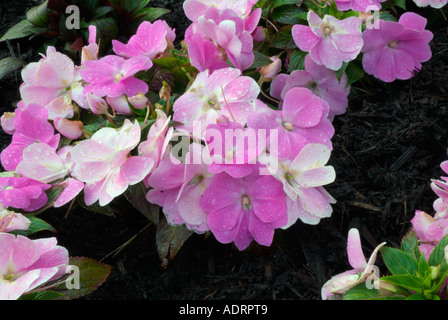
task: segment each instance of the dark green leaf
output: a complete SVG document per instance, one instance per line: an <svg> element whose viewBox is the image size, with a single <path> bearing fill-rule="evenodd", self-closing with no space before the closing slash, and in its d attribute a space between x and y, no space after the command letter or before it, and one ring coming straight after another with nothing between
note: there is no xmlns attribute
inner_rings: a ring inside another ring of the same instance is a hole
<svg viewBox="0 0 448 320"><path fill-rule="evenodd" d="M147 190L142 182L137 184L130 187L126 190L125 195L127 199L132 205L134 207L141 213L149 220L153 223L157 225L159 222L159 207L150 203L146 200L146 196Z"/></svg>
<svg viewBox="0 0 448 320"><path fill-rule="evenodd" d="M294 50L291 55L290 58L289 62L288 71L290 73L295 70L304 70L305 66L304 67L305 58L307 54L307 52L305 52L298 50Z"/></svg>
<svg viewBox="0 0 448 320"><path fill-rule="evenodd" d="M426 300L425 296L422 294L414 294L410 296L405 299L406 300Z"/></svg>
<svg viewBox="0 0 448 320"><path fill-rule="evenodd" d="M47 27L49 22L48 17L48 12L47 8L48 0L38 6L34 7L27 11L26 16L26 17L34 26L41 27Z"/></svg>
<svg viewBox="0 0 448 320"><path fill-rule="evenodd" d="M445 248L448 244L448 234L447 234L440 240L432 251L428 260L428 264L431 266L437 266L441 265L441 272L443 273L448 270L447 263L444 253Z"/></svg>
<svg viewBox="0 0 448 320"><path fill-rule="evenodd" d="M419 261L418 268L418 272L420 275L420 276L424 278L430 271L430 269L427 261L426 260L425 255L421 255Z"/></svg>
<svg viewBox="0 0 448 320"><path fill-rule="evenodd" d="M21 296L18 300L54 300L60 298L61 298L65 295L61 293L54 291L38 291L36 292L28 293Z"/></svg>
<svg viewBox="0 0 448 320"><path fill-rule="evenodd" d="M96 9L94 15L94 19L97 19L102 17L109 13L109 12L113 11L113 8L109 6L101 6Z"/></svg>
<svg viewBox="0 0 448 320"><path fill-rule="evenodd" d="M269 57L257 51L254 51L254 61L252 65L247 70L259 68L270 64L272 61Z"/></svg>
<svg viewBox="0 0 448 320"><path fill-rule="evenodd" d="M336 71L336 75L339 81L342 77L345 72L347 67L349 63L345 62L343 62L341 68L340 68Z"/></svg>
<svg viewBox="0 0 448 320"><path fill-rule="evenodd" d="M281 49L297 49L297 47L292 37L291 31L292 27L293 26L286 26L282 28L276 33L275 33L270 42L270 47Z"/></svg>
<svg viewBox="0 0 448 320"><path fill-rule="evenodd" d="M10 233L12 233L18 235L28 236L35 233L42 231L46 231L57 232L55 228L45 221L39 218L32 216L27 216L28 219L31 220L31 224L30 224L28 229L26 230L17 230Z"/></svg>
<svg viewBox="0 0 448 320"><path fill-rule="evenodd" d="M412 275L407 275L401 274L403 275L397 275L385 276L381 278L383 280L406 289L410 290L415 291L418 293L423 291L424 287L423 280L420 278L416 276Z"/></svg>
<svg viewBox="0 0 448 320"><path fill-rule="evenodd" d="M303 19L301 14L304 10L294 5L285 5L277 8L271 13L271 19L275 21L276 22L283 24L290 24L292 25L297 24L301 22L306 22L306 18L305 20Z"/></svg>
<svg viewBox="0 0 448 320"><path fill-rule="evenodd" d="M24 61L18 58L14 57L8 57L1 60L0 61L0 79L4 78L6 76L11 73L20 68L24 65Z"/></svg>
<svg viewBox="0 0 448 320"><path fill-rule="evenodd" d="M397 6L405 10L406 10L406 0L395 0L395 2L396 6Z"/></svg>
<svg viewBox="0 0 448 320"><path fill-rule="evenodd" d="M363 78L364 76L364 69L356 63L354 62L348 64L345 70L345 72L347 76L348 81L347 82L347 86L351 85L355 82Z"/></svg>
<svg viewBox="0 0 448 320"><path fill-rule="evenodd" d="M266 1L271 5L269 6L273 9L281 6L294 4L298 4L302 2L301 0L275 0L271 1Z"/></svg>
<svg viewBox="0 0 448 320"><path fill-rule="evenodd" d="M32 33L29 29L29 27L33 25L26 19L24 19L12 27L0 38L0 42L7 40L22 38L26 36L31 35Z"/></svg>
<svg viewBox="0 0 448 320"><path fill-rule="evenodd" d="M381 250L382 257L389 271L394 275L406 275L404 274L412 275L416 274L418 269L418 265L417 261L412 256L405 252L395 248L387 247L382 247Z"/></svg>
<svg viewBox="0 0 448 320"><path fill-rule="evenodd" d="M57 287L56 291L61 293L64 295L59 299L66 300L75 299L95 291L108 277L112 268L110 265L104 264L93 259L84 257L71 257L69 261L69 265L77 267L72 269L73 271L69 278ZM79 283L79 289L77 286Z"/></svg>
<svg viewBox="0 0 448 320"><path fill-rule="evenodd" d="M409 254L414 257L417 261L420 260L420 252L418 242L418 240L415 232L412 228L403 238L401 244L401 249Z"/></svg>
<svg viewBox="0 0 448 320"><path fill-rule="evenodd" d="M170 260L172 261L175 257L180 249L187 239L191 236L193 232L184 226L186 225L172 226L167 223L165 219L161 219L157 227L156 236L156 240L157 250L160 258L162 262L162 266L166 268Z"/></svg>
<svg viewBox="0 0 448 320"><path fill-rule="evenodd" d="M161 8L151 7L149 8L145 8L137 12L135 18L138 19L152 22L156 20L163 15L169 13L170 11L169 9Z"/></svg>

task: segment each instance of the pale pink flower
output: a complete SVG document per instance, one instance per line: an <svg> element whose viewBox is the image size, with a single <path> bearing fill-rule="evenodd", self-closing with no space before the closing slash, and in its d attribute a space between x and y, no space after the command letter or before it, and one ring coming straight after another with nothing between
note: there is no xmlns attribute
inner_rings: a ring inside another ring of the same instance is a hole
<svg viewBox="0 0 448 320"><path fill-rule="evenodd" d="M10 177L0 177L0 204L7 208L9 207L23 210L28 212L35 211L43 207L47 203L48 199L45 190L49 189L51 185L43 183L39 181L33 180L26 177L20 177L12 176Z"/></svg>
<svg viewBox="0 0 448 320"><path fill-rule="evenodd" d="M185 163L178 161L173 161L169 151L167 151L156 169L151 175L148 180L148 184L151 188L147 194L146 198L149 202L161 206L169 224L174 225L180 225L184 224L187 228L198 233L202 233L209 230L207 220L207 214L201 207L199 202L213 175L208 172L205 162L196 163L192 160L202 156L204 147L197 143L192 143L189 147L189 151L185 158Z"/></svg>
<svg viewBox="0 0 448 320"><path fill-rule="evenodd" d="M363 45L362 33L361 28L362 20L357 17L351 17L341 20L326 14L322 20L317 14L310 10L307 16L309 26L297 24L292 27L292 35L295 42L299 49L303 51L309 52L311 58L317 63L335 71L341 68L343 62L348 62L355 59L360 52Z"/></svg>
<svg viewBox="0 0 448 320"><path fill-rule="evenodd" d="M97 32L96 31L96 27L92 25L91 24L88 28L89 32L89 36L88 41L90 43L82 48L81 57L81 65L85 65L84 64L85 61L96 60L98 59L99 48L99 44L96 43Z"/></svg>
<svg viewBox="0 0 448 320"><path fill-rule="evenodd" d="M84 190L85 196L85 204L90 205L99 200L99 204L103 206L109 203L116 197L125 192L129 185L133 185L143 180L150 171L154 164L153 160L147 157L137 156L131 156L130 152L137 146L140 141L141 134L139 122L135 121L133 125L127 118L122 127L118 129L110 128L102 128L95 132L90 139L81 141L69 152L74 165L72 176L78 180L86 183Z"/></svg>
<svg viewBox="0 0 448 320"><path fill-rule="evenodd" d="M137 94L137 95L129 97L128 98L129 103L135 108L138 109L143 109L147 107L149 99L142 93L141 92Z"/></svg>
<svg viewBox="0 0 448 320"><path fill-rule="evenodd" d="M448 2L448 0L414 0L414 3L419 7L425 7L429 6L433 8L439 9L445 6Z"/></svg>
<svg viewBox="0 0 448 320"><path fill-rule="evenodd" d="M274 78L271 84L270 94L273 97L283 101L287 91L294 87L302 87L310 89L314 94L327 102L329 106L329 112L328 119L333 120L335 115L344 114L348 105L348 96L350 92L350 86L347 86L347 76L344 72L340 80L334 71L316 63L307 55L305 58L305 70L296 70L289 74L281 74Z"/></svg>
<svg viewBox="0 0 448 320"><path fill-rule="evenodd" d="M151 172L157 168L159 164L169 145L170 140L173 135L174 127L168 127L171 117L167 117L164 111L156 108L157 117L155 121L151 126L148 132L146 140L141 142L138 146L138 155L151 158L154 162L153 166L147 177L144 179L144 183L148 186L148 179Z"/></svg>
<svg viewBox="0 0 448 320"><path fill-rule="evenodd" d="M0 300L16 300L24 294L50 281L60 278L66 271L69 261L68 250L58 245L56 238L44 238L33 240L23 236L17 236L7 233L0 233Z"/></svg>
<svg viewBox="0 0 448 320"><path fill-rule="evenodd" d="M9 210L0 205L0 233L9 232L16 230L28 230L29 226L31 222L25 215Z"/></svg>
<svg viewBox="0 0 448 320"><path fill-rule="evenodd" d="M117 40L112 40L113 50L118 55L128 58L144 55L151 59L157 58L157 56L164 52L170 43L174 42L175 38L174 30L169 27L165 21L161 20L157 20L152 23L147 21L142 22L139 26L135 35L130 38L127 44L124 44Z"/></svg>
<svg viewBox="0 0 448 320"><path fill-rule="evenodd" d="M53 119L58 116L71 118L74 113L73 101L83 103L78 101L78 96L72 92L72 87L79 85L79 75L72 60L67 56L56 51L54 47L48 47L46 54L40 61L28 64L22 71L22 77L24 82L20 87L20 91L21 97L25 104L37 104L45 107L49 110L48 119Z"/></svg>
<svg viewBox="0 0 448 320"><path fill-rule="evenodd" d="M218 69L210 75L208 71L200 72L193 83L185 93L176 100L173 106L174 115L173 120L181 123L186 130L199 138L201 138L204 131L208 124L216 123L216 120L223 115L230 119L234 120L242 125L245 125L249 114L254 110L254 101L257 97L260 89L255 80L250 77L242 76L240 70L233 68ZM200 122L202 129L197 133L194 132L194 126L195 122Z"/></svg>
<svg viewBox="0 0 448 320"><path fill-rule="evenodd" d="M290 203L290 209L288 213L290 217L290 224L301 217L305 218L305 222L311 221L312 224L322 218L330 217L332 213L331 203L335 202L333 198L320 188L335 181L335 171L333 167L326 165L332 152L326 145L311 143L306 145L292 161L288 159L279 162L275 169L267 164L268 169L275 178L282 183L284 192L297 204ZM319 219L311 219L310 216L314 217Z"/></svg>
<svg viewBox="0 0 448 320"><path fill-rule="evenodd" d="M431 179L431 188L438 197L433 203L433 207L436 212L436 217L444 217L442 218L448 217L448 176L441 176L439 180ZM448 175L448 161L443 161L440 166L444 173Z"/></svg>
<svg viewBox="0 0 448 320"><path fill-rule="evenodd" d="M248 118L248 127L256 129L266 129L269 133L276 129L278 137L278 160L290 159L294 159L303 147L309 143L321 143L332 149L331 139L334 133L333 126L328 118L329 108L327 103L322 99L314 95L308 88L293 88L286 92L281 111L272 109L260 101L256 105L256 111L250 114ZM268 146L268 151L274 152L269 145Z"/></svg>
<svg viewBox="0 0 448 320"><path fill-rule="evenodd" d="M48 144L51 148L56 149L60 139L60 134L54 134L54 128L48 121L48 111L44 108L38 105L31 104L24 109L20 108L16 108L15 115L14 126L15 130L13 135L11 144L3 150L0 156L2 165L7 171L14 171L19 163L22 161L22 153L26 147L37 142Z"/></svg>
<svg viewBox="0 0 448 320"><path fill-rule="evenodd" d="M187 18L193 22L197 22L199 18L205 14L206 10L210 7L214 7L221 11L228 9L233 10L237 16L244 19L249 15L252 10L252 7L256 4L257 0L239 0L235 1L227 0L224 1L220 0L204 1L206 0L186 0L183 4L183 9Z"/></svg>
<svg viewBox="0 0 448 320"><path fill-rule="evenodd" d="M288 220L285 194L282 188L282 184L270 175L260 175L256 172L242 178L236 179L225 173L215 174L208 187L200 199L200 205L207 213L207 219L210 230L217 240L222 243L234 242L239 251L248 247L253 240L264 246L271 246L275 229L285 226Z"/></svg>
<svg viewBox="0 0 448 320"><path fill-rule="evenodd" d="M363 67L366 72L383 81L387 82L391 82L397 79L406 80L412 77L422 67L421 63L427 61L431 58L432 54L429 44L434 35L429 31L424 29L428 20L412 12L406 12L400 17L399 22L379 20L379 28L366 29L363 34L364 44L362 49L363 55L362 61Z"/></svg>
<svg viewBox="0 0 448 320"><path fill-rule="evenodd" d="M148 58L142 55L128 59L113 55L109 55L97 60L85 61L84 65L84 69L80 71L82 78L90 84L85 86L84 93L90 92L99 97L109 96L113 98L118 97L124 94L131 96L137 95L139 92L146 93L148 90L148 85L143 81L133 76L140 71L149 69L152 65L152 61Z"/></svg>
<svg viewBox="0 0 448 320"><path fill-rule="evenodd" d="M385 244L385 242L382 243L375 248L368 261L366 261L361 244L359 232L357 229L353 228L349 230L347 244L347 252L349 264L353 269L334 276L324 284L321 290L322 299L325 300L337 298L342 295L351 288L367 280L374 270L376 258L379 251Z"/></svg>
<svg viewBox="0 0 448 320"><path fill-rule="evenodd" d="M81 121L77 120L71 120L64 118L56 117L58 118L55 118L53 123L55 128L59 133L68 138L72 140L76 140L81 137L82 137L83 133L83 124Z"/></svg>

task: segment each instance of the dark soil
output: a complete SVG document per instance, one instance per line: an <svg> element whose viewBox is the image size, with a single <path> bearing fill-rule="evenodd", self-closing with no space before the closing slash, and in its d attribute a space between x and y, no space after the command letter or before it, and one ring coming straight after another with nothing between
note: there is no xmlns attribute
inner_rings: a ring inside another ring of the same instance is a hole
<svg viewBox="0 0 448 320"><path fill-rule="evenodd" d="M355 86L347 113L335 119L334 150L330 161L337 173L337 180L326 188L337 200L332 217L321 221L316 227L299 222L287 230L278 230L274 243L270 248L253 245L241 253L234 246L220 244L212 236L192 235L166 269L162 268L155 244L155 226L143 229L150 222L132 208L116 212L114 217L96 214L78 208L72 209L67 215L67 208L45 212L41 218L51 223L58 231L56 235L60 244L66 247L72 256L88 256L109 264L113 267L110 278L96 291L82 299L88 300L169 299L203 299L319 300L321 286L333 275L350 269L346 255L346 239L349 228L355 227L360 230L365 254L369 255L378 244L384 241L390 246L399 246L402 236L407 232L416 208L432 214L432 202L437 198L429 186L431 178L439 178L441 174L440 163L447 159L448 135L448 37L446 20L429 25L435 36L432 42L433 57L414 78L408 81L397 81L391 84L385 84L370 78ZM13 110L12 106L19 98L20 73L15 73L0 81L1 111ZM0 3L0 16L10 19L2 24L1 35L13 20L19 21L27 6L34 5L33 1ZM152 2L151 6L166 6L174 12L164 17L170 25L180 31L188 25L178 2ZM11 46L21 45L23 55L34 47L25 41L16 41ZM9 55L9 48L0 42L0 58ZM10 136L2 134L1 149L10 144ZM26 61L36 61L35 55L29 53L22 56ZM377 264L384 270L380 257Z"/></svg>

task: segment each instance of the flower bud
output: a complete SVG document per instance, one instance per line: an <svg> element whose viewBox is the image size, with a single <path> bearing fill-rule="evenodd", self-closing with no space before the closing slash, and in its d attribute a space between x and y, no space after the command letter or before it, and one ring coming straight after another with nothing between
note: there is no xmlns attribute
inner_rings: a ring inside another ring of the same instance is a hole
<svg viewBox="0 0 448 320"><path fill-rule="evenodd" d="M83 135L83 124L81 121L77 121L71 120L64 118L55 118L54 121L54 125L57 131L63 135L64 136L70 139L75 140L79 138Z"/></svg>
<svg viewBox="0 0 448 320"><path fill-rule="evenodd" d="M90 93L86 93L86 99L89 107L93 113L97 115L106 114L108 110L108 106L105 100L97 96Z"/></svg>
<svg viewBox="0 0 448 320"><path fill-rule="evenodd" d="M440 275L440 265L438 266L430 266L430 274L431 280L433 280L437 279ZM446 254L446 249L445 252Z"/></svg>
<svg viewBox="0 0 448 320"><path fill-rule="evenodd" d="M148 98L142 93L138 93L137 95L130 97L128 97L128 100L131 105L135 108L138 109L142 109L146 108L148 102Z"/></svg>
<svg viewBox="0 0 448 320"><path fill-rule="evenodd" d="M13 112L5 112L0 118L1 126L3 130L4 131L8 134L12 135L13 134L15 130L14 125L15 113Z"/></svg>
<svg viewBox="0 0 448 320"><path fill-rule="evenodd" d="M261 68L260 71L261 74L264 79L269 81L277 75L280 71L282 64L282 62L280 58L276 57L272 57L270 58L273 62Z"/></svg>
<svg viewBox="0 0 448 320"><path fill-rule="evenodd" d="M266 33L264 29L260 26L257 26L253 32L252 35L254 41L257 42L262 42L266 40Z"/></svg>

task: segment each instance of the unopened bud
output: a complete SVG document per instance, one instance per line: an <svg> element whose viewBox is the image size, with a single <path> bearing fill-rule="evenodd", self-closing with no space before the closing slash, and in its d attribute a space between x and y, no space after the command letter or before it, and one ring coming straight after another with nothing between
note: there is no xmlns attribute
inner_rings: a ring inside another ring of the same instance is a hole
<svg viewBox="0 0 448 320"><path fill-rule="evenodd" d="M272 80L280 71L282 64L282 62L280 58L276 57L272 57L270 58L273 62L268 65L265 66L260 69L260 72L263 78L268 81Z"/></svg>
<svg viewBox="0 0 448 320"><path fill-rule="evenodd" d="M252 33L253 40L256 42L262 42L266 40L266 33L265 29L258 25Z"/></svg>
<svg viewBox="0 0 448 320"><path fill-rule="evenodd" d="M438 266L430 266L430 274L431 280L433 280L437 279L440 275L440 265Z"/></svg>
<svg viewBox="0 0 448 320"><path fill-rule="evenodd" d="M0 118L1 126L3 130L4 131L8 134L12 135L13 134L15 130L14 125L15 113L13 112L5 112Z"/></svg>
<svg viewBox="0 0 448 320"><path fill-rule="evenodd" d="M108 105L105 100L97 96L90 93L86 93L86 99L89 107L93 113L97 115L106 114L108 110Z"/></svg>
<svg viewBox="0 0 448 320"><path fill-rule="evenodd" d="M136 95L128 98L129 103L135 108L138 109L143 109L147 107L148 99L143 93L139 93Z"/></svg>

